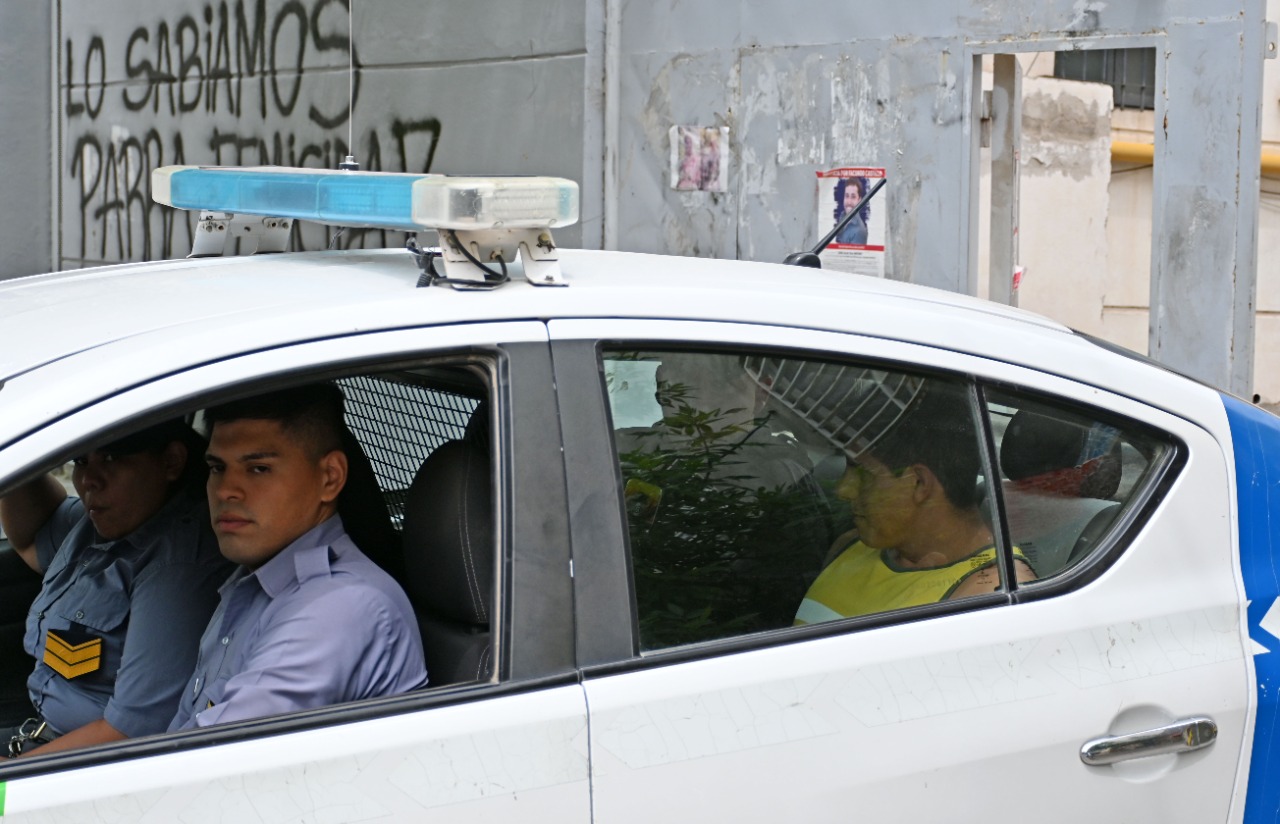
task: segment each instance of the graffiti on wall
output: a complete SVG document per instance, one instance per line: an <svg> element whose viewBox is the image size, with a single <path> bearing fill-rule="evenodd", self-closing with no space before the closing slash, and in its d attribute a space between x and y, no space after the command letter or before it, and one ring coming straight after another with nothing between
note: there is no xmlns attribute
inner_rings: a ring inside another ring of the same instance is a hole
<svg viewBox="0 0 1280 824"><path fill-rule="evenodd" d="M279 165L333 168L348 154L354 154L364 169L422 173L430 170L441 132L441 120L424 111L387 111L385 106L360 105L363 82L358 50L349 48L347 0L218 0L192 12L128 27L107 19L77 22L64 16L60 80L63 160L61 166L62 257L64 262L146 260L186 255L190 245L195 217L151 203L150 172L159 166L179 164ZM330 242L324 227L295 227L294 249L318 248ZM386 245L388 232L346 232L339 241L341 247Z"/></svg>

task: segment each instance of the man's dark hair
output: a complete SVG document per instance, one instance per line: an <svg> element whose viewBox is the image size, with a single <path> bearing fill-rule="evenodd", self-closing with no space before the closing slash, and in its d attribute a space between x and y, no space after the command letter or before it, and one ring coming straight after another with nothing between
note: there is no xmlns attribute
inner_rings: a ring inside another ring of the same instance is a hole
<svg viewBox="0 0 1280 824"><path fill-rule="evenodd" d="M318 459L333 451L343 451L344 411L344 396L336 385L326 382L279 390L215 406L206 410L205 417L211 431L216 424L242 420L266 420L275 422L305 448L312 458Z"/></svg>
<svg viewBox="0 0 1280 824"><path fill-rule="evenodd" d="M926 383L924 392L894 427L868 450L869 454L896 472L914 464L922 464L930 469L938 479L949 502L958 508L967 509L978 505L981 498L977 480L981 467L981 457L978 446L978 436L967 394L962 388L931 380Z"/></svg>

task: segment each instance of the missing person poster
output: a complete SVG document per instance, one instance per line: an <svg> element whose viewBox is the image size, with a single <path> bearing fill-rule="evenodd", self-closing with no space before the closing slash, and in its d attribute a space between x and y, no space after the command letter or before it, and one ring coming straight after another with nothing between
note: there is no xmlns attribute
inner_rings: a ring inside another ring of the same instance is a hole
<svg viewBox="0 0 1280 824"><path fill-rule="evenodd" d="M824 268L839 271L882 277L885 273L885 230L887 210L887 187L856 210L833 240L820 255ZM842 167L818 172L817 227L824 236L839 224L857 205L878 181L885 178L885 169L878 167Z"/></svg>

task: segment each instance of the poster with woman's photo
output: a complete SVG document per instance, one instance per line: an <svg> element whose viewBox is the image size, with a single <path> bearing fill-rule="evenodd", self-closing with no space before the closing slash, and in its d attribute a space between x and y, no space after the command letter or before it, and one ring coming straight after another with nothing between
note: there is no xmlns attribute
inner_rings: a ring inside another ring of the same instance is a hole
<svg viewBox="0 0 1280 824"><path fill-rule="evenodd" d="M818 185L817 227L823 236L853 212L836 237L820 255L825 269L883 277L885 253L885 217L887 213L887 192L884 188L870 201L857 206L876 183L885 177L885 169L876 167L843 167L817 172Z"/></svg>

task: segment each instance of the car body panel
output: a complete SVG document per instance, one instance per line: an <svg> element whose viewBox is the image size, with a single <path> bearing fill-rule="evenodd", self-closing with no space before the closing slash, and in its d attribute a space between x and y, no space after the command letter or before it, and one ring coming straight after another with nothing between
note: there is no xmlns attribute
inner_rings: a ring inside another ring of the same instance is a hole
<svg viewBox="0 0 1280 824"><path fill-rule="evenodd" d="M1280 420L1234 397L1223 396L1232 431L1235 462L1234 487L1237 499L1240 554L1247 608L1248 627L1256 687L1256 716L1252 725L1254 733L1251 749L1245 754L1242 775L1248 776L1246 797L1236 799L1246 822L1274 821L1280 813L1280 783L1276 769L1280 764L1280 602L1280 574L1277 570L1277 559L1280 555L1280 522L1276 517L1276 487L1280 482Z"/></svg>
<svg viewBox="0 0 1280 824"><path fill-rule="evenodd" d="M0 313L14 342L0 356L0 484L13 483L123 428L282 379L443 355L493 362L500 448L497 490L507 638L499 681L420 707L411 700L241 724L210 738L186 734L10 767L3 812L23 820L195 820L215 816L347 820L374 813L397 819L578 821L872 817L931 820L1263 820L1280 784L1258 767L1277 745L1272 737L1254 735L1254 714L1267 724L1270 657L1255 681L1255 643L1270 644L1264 592L1240 565L1272 558L1262 478L1280 477L1280 428L1202 385L1108 350L1046 318L970 298L884 280L766 264L561 250L566 288L533 288L512 265L513 282L491 292L417 289L418 265L403 249L193 260L111 267L0 282ZM601 342L741 348L868 358L969 376L1106 410L1167 432L1183 446L1185 461L1142 528L1085 575L1023 586L1026 597L988 598L973 607L868 629L825 626L639 656L632 647L626 524L596 349ZM1205 713L1220 725L1216 744L1199 752L1099 768L1078 759L1084 740ZM522 691L522 679L560 678ZM1274 439L1260 470L1250 463Z"/></svg>
<svg viewBox="0 0 1280 824"><path fill-rule="evenodd" d="M580 686L573 685L436 707L424 711L208 747L183 749L169 754L19 779L5 784L3 816L14 821L155 822L226 820L410 820L429 813L432 821L505 821L588 822L590 817L585 704Z"/></svg>

